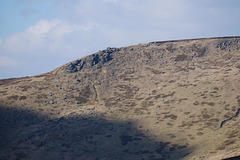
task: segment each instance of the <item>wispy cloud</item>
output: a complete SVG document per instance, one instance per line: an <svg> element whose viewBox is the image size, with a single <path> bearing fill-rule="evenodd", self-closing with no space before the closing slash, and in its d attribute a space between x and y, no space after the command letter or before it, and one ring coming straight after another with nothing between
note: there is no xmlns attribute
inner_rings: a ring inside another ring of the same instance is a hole
<svg viewBox="0 0 240 160"><path fill-rule="evenodd" d="M39 54L39 51L46 51L51 48L52 51L57 51L62 50L65 46L69 45L68 39L72 37L67 37L70 35L74 33L79 34L86 32L87 32L98 25L94 24L89 24L85 26L82 25L70 24L67 22L62 21L58 20L50 21L45 20L41 20L36 24L31 26L21 33L15 34L11 36L1 40L0 49L3 53L12 54L10 55L15 55L19 54L24 55L35 54L33 53ZM60 42L62 43L57 46L55 45ZM54 44L55 48L53 49Z"/></svg>

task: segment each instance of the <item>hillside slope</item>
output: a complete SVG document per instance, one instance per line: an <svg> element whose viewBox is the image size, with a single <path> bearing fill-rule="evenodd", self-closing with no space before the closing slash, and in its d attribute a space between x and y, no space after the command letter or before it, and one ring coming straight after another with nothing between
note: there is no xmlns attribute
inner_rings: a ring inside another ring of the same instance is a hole
<svg viewBox="0 0 240 160"><path fill-rule="evenodd" d="M224 37L220 38L213 38L156 42L120 48L109 48L71 62L60 67L48 73L32 77L0 80L0 99L1 119L0 138L4 145L0 148L0 159L87 159L91 160L114 159L144 159L148 160L167 159L223 159L240 156L240 119L239 115L240 109L240 37Z"/></svg>

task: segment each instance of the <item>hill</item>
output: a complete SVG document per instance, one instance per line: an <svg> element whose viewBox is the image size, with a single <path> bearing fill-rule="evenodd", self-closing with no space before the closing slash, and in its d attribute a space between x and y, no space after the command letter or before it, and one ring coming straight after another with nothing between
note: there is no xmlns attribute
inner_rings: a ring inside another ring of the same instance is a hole
<svg viewBox="0 0 240 160"><path fill-rule="evenodd" d="M240 119L239 115L240 109L240 37L220 37L216 38L208 38L170 41L154 42L119 48L110 48L76 60L68 63L48 73L31 77L0 80L0 140L3 144L0 148L0 159L82 159L86 160L129 159L153 160L174 159L228 159L240 156Z"/></svg>

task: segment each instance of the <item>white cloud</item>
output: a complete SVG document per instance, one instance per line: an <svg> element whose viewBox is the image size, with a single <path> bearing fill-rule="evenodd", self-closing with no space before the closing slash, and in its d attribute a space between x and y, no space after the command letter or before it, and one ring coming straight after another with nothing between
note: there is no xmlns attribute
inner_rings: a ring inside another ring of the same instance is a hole
<svg viewBox="0 0 240 160"><path fill-rule="evenodd" d="M8 54L15 55L27 55L36 53L37 54L41 51L49 51L50 48L52 52L55 52L63 50L64 50L65 46L71 45L69 43L69 37L71 40L71 37L73 33L78 34L83 34L89 31L95 27L97 27L97 24L92 23L86 24L88 25L69 24L69 23L65 21L56 20L52 21L42 20L36 24L31 26L21 33L15 34L2 40L2 43L0 43L0 51Z"/></svg>
<svg viewBox="0 0 240 160"><path fill-rule="evenodd" d="M70 24L66 22L62 22L62 23L58 25L58 26L54 28L50 34L51 36L49 37L54 36L51 38L59 38L70 34L74 32L85 32L89 31L95 27L99 26L96 24L89 24L84 26L80 25L73 24L73 25Z"/></svg>
<svg viewBox="0 0 240 160"><path fill-rule="evenodd" d="M11 58L4 56L0 56L0 67L5 67L3 68L8 67L15 67L20 64L19 62Z"/></svg>
<svg viewBox="0 0 240 160"><path fill-rule="evenodd" d="M40 21L35 25L30 26L26 31L26 34L29 34L35 36L44 36L57 26L62 22L58 20L52 21L42 20Z"/></svg>

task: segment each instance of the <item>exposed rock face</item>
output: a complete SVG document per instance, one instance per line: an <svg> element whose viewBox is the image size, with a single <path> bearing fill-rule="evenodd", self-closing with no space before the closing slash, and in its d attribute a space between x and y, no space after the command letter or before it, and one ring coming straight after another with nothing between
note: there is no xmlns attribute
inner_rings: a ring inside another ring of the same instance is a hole
<svg viewBox="0 0 240 160"><path fill-rule="evenodd" d="M4 147L0 148L0 159L115 159L215 159L225 159L239 156L240 144L240 134L239 129L240 91L240 37L217 38L156 42L120 48L108 48L83 58L74 61L60 67L51 72L37 76L4 80L0 80L1 138L4 143Z"/></svg>
<svg viewBox="0 0 240 160"><path fill-rule="evenodd" d="M99 69L104 63L111 61L113 59L111 55L113 53L117 51L119 51L119 49L115 48L109 48L103 51L100 51L97 53L90 55L92 56L87 56L86 58L77 60L73 62L72 62L66 66L66 70L70 73L72 73L80 71L83 69L90 69L94 66L97 65Z"/></svg>

